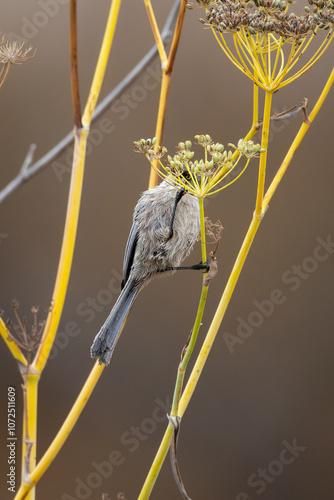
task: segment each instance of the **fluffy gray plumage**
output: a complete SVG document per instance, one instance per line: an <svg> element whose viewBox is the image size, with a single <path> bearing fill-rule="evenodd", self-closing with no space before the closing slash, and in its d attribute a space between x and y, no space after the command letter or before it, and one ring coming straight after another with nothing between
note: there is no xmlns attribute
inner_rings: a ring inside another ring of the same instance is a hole
<svg viewBox="0 0 334 500"><path fill-rule="evenodd" d="M181 198L177 205L172 230L172 237L170 233L173 209L178 191L164 180L160 185L143 193L134 210L133 223L126 246L123 269L124 279L122 284L123 289L110 314L94 340L91 350L91 356L99 358L100 363L108 364L129 312L138 293L150 280L155 274L167 271L171 268L178 267L190 252L200 232L199 208L198 199L187 193Z"/></svg>

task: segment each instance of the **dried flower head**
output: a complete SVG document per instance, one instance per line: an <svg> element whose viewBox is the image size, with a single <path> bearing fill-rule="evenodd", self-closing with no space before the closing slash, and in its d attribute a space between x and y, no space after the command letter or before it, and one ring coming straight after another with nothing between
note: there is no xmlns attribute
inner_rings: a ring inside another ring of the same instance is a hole
<svg viewBox="0 0 334 500"><path fill-rule="evenodd" d="M26 352L28 361L29 361L31 355L37 348L40 342L45 322L38 319L39 307L34 306L31 308L32 318L31 324L26 316L21 318L18 312L19 306L18 302L15 298L12 302L12 307L15 315L16 323L12 323L11 321L7 321L6 327L7 326L11 340L20 348Z"/></svg>
<svg viewBox="0 0 334 500"><path fill-rule="evenodd" d="M321 56L325 51L333 38L334 18L334 0L308 0L314 8L312 14L309 7L305 7L305 14L299 15L288 11L291 1L281 0L218 0L216 4L206 9L207 15L207 20L199 19L202 23L211 27L219 44L231 61L260 87L269 91L275 91L293 81L307 71ZM327 36L309 60L291 76L286 77L309 46L312 39L319 30L327 30ZM226 34L231 34L233 41L233 48L229 44Z"/></svg>
<svg viewBox="0 0 334 500"><path fill-rule="evenodd" d="M0 72L0 89L6 79L9 71L10 66L16 64L20 64L27 60L32 58L35 54L31 54L32 48L31 46L25 48L25 43L23 42L14 41L12 42L8 40L3 36L0 41L0 62L3 66Z"/></svg>
<svg viewBox="0 0 334 500"><path fill-rule="evenodd" d="M201 198L217 192L223 189L234 182L243 173L252 157L256 157L264 151L259 144L255 144L251 141L247 141L239 140L237 147L233 146L235 152L225 150L223 144L214 142L209 134L202 134L195 136L196 143L204 148L204 158L193 161L194 153L191 140L180 142L176 147L176 153L172 156L167 154L167 159L163 164L159 159L167 153L167 149L156 145L156 138L152 139L144 139L134 142L135 151L144 153L161 178L162 178L179 189L183 188L195 196ZM241 157L246 157L246 163L242 170L232 181L223 183L236 167ZM153 162L158 158L158 166ZM151 148L154 144L155 149Z"/></svg>
<svg viewBox="0 0 334 500"><path fill-rule="evenodd" d="M214 223L207 217L205 217L205 227L207 236L210 238L212 243L216 243L217 244L221 238L221 234L223 229L223 227L219 219Z"/></svg>
<svg viewBox="0 0 334 500"><path fill-rule="evenodd" d="M9 63L12 64L19 64L27 60L33 58L34 54L27 55L32 51L32 47L25 48L25 42L20 43L16 41L11 42L3 40L3 41L0 45L0 63L5 64Z"/></svg>

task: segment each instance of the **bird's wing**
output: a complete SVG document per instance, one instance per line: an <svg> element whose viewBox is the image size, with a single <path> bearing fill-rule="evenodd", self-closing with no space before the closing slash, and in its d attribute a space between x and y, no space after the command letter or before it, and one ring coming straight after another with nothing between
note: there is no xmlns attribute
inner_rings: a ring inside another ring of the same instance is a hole
<svg viewBox="0 0 334 500"><path fill-rule="evenodd" d="M134 258L136 248L138 239L139 228L139 224L134 219L127 242L125 252L123 266L123 277L122 288L123 288L129 277Z"/></svg>

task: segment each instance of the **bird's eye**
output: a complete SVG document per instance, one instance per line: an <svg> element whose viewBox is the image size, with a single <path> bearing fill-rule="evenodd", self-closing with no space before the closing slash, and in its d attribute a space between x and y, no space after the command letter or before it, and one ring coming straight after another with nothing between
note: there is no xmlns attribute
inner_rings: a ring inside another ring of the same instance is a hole
<svg viewBox="0 0 334 500"><path fill-rule="evenodd" d="M186 171L182 173L182 175L186 181L190 182L192 179L188 171Z"/></svg>

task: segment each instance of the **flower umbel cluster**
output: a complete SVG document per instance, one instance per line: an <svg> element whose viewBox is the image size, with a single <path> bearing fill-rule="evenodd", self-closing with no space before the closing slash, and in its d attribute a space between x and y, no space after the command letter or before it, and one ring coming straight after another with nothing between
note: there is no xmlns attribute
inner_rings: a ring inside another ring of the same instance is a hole
<svg viewBox="0 0 334 500"><path fill-rule="evenodd" d="M334 18L334 0L309 0L314 12L307 6L304 14L300 15L287 11L293 0L217 0L216 4L209 6L203 5L207 13L207 20L200 19L201 22L211 27L221 47L231 61L259 86L265 90L274 91L298 78L306 71L320 58L333 38ZM327 30L327 35L325 39L306 63L293 75L286 78L288 74L306 50L314 36L320 30ZM228 33L232 34L233 42L233 47L229 46L224 35ZM289 49L284 54L285 46Z"/></svg>
<svg viewBox="0 0 334 500"><path fill-rule="evenodd" d="M145 153L151 160L152 161L155 159L160 159L163 155L167 153L167 149L158 145L157 144L157 138L155 137L152 139L146 139L148 140L142 139L134 142L134 148L136 152L138 152Z"/></svg>
<svg viewBox="0 0 334 500"><path fill-rule="evenodd" d="M229 146L237 150L247 158L258 157L260 152L261 153L265 151L265 150L261 148L261 144L254 144L254 142L250 140L249 141L245 141L242 139L240 139L237 144L237 146L232 145L234 144L229 143Z"/></svg>
<svg viewBox="0 0 334 500"><path fill-rule="evenodd" d="M195 154L192 150L192 142L188 140L184 142L180 142L176 147L176 153L172 156L167 154L167 159L163 164L160 160L167 152L166 148L157 145L157 139L144 139L134 142L135 151L144 153L160 176L178 189L183 188L195 196L201 198L219 191L231 184L243 173L252 157L257 157L264 151L259 144L254 144L253 141L244 141L240 139L237 146L229 145L236 151L229 150L225 150L224 145L220 143L215 143L209 134L195 135L196 143L204 148L204 158L197 160L192 160ZM223 183L227 176L234 170L243 155L246 159L246 163L242 170L233 180L228 183ZM154 161L158 159L158 167Z"/></svg>

